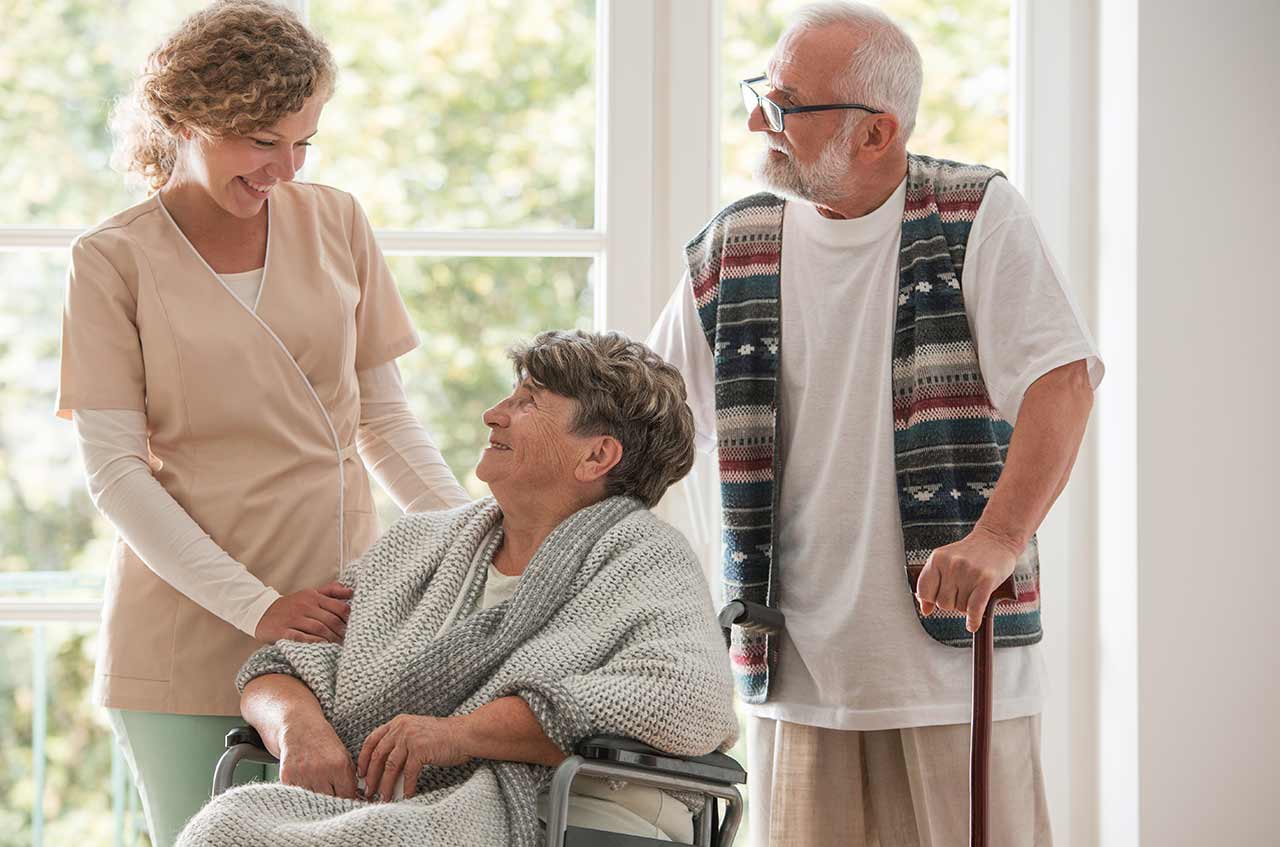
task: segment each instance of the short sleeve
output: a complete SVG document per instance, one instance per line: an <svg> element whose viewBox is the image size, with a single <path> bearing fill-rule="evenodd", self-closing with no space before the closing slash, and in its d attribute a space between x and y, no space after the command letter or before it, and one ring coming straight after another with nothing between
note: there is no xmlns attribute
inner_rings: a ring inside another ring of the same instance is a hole
<svg viewBox="0 0 1280 847"><path fill-rule="evenodd" d="M709 452L716 447L715 399L714 388L714 358L708 345L697 312L692 286L686 273L657 320L647 339L647 345L682 373L686 387L688 404L693 414L695 426L695 444L700 451Z"/></svg>
<svg viewBox="0 0 1280 847"><path fill-rule="evenodd" d="M351 236L351 247L361 293L356 310L356 371L363 371L393 360L417 347L419 339L386 261L377 245L369 222L358 202L352 196L353 212Z"/></svg>
<svg viewBox="0 0 1280 847"><path fill-rule="evenodd" d="M981 373L993 403L1007 421L1015 423L1024 394L1033 382L1055 368L1077 361L1085 360L1092 387L1097 388L1105 369L1092 336L1078 308L1026 202L1006 180L999 178L991 181L970 234L962 279L966 313L977 348Z"/></svg>
<svg viewBox="0 0 1280 847"><path fill-rule="evenodd" d="M59 389L57 401L57 414L69 420L74 409L113 409L145 412L145 370L136 319L137 308L136 289L131 289L117 269L89 239L81 238L72 245L63 315Z"/></svg>

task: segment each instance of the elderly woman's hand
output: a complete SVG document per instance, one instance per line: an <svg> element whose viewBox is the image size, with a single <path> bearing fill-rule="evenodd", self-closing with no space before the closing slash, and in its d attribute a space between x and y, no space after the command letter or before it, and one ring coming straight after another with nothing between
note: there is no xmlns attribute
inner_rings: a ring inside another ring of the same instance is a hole
<svg viewBox="0 0 1280 847"><path fill-rule="evenodd" d="M412 797L416 791L417 782L423 768L428 765L443 766L463 764L471 758L459 742L459 733L453 719L402 714L374 730L366 739L358 758L358 773L365 781L365 799L379 798L391 801L397 780L403 773L405 798Z"/></svg>
<svg viewBox="0 0 1280 847"><path fill-rule="evenodd" d="M318 793L348 799L357 799L357 789L355 767L346 749L329 723L325 720L322 727L317 723L306 726L295 726L285 731L280 746L280 781L285 784L299 786Z"/></svg>

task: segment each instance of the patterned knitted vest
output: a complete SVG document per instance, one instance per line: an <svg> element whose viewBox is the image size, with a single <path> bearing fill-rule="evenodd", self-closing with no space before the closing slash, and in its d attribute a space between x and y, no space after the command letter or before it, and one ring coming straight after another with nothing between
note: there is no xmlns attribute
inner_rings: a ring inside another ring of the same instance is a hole
<svg viewBox="0 0 1280 847"><path fill-rule="evenodd" d="M905 551L904 588L907 592L934 549L967 536L981 515L1001 473L1013 428L999 416L986 391L965 312L961 282L967 237L989 181L1000 173L993 169L910 155L901 236L892 372L895 466ZM723 208L685 250L701 324L714 356L717 431L724 530L723 581L726 601L740 598L776 607L780 564L776 556L776 505L782 471L776 449L784 421L779 406L779 365L781 353L781 251L785 200L762 192ZM1041 639L1037 544L1033 537L1014 571L1018 602L998 607L995 640L1002 647L1030 644ZM768 638L733 629L730 653L739 693L747 703L765 702L772 659ZM930 636L947 646L971 645L963 614L938 612L920 621Z"/></svg>

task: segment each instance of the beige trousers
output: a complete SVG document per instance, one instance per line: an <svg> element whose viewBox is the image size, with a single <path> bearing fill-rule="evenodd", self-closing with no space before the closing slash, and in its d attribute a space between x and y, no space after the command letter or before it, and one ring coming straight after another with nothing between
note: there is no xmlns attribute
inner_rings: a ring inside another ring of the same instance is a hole
<svg viewBox="0 0 1280 847"><path fill-rule="evenodd" d="M969 725L963 724L862 732L828 729L748 716L747 732L750 847L968 847ZM1040 720L1038 715L993 723L990 762L990 847L1052 847L1040 757Z"/></svg>

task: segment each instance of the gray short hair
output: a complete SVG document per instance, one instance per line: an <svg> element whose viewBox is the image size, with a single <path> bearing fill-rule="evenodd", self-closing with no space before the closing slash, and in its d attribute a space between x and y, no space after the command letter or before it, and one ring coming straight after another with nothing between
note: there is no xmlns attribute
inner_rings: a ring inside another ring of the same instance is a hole
<svg viewBox="0 0 1280 847"><path fill-rule="evenodd" d="M887 111L899 119L904 144L914 129L923 80L922 60L918 49L907 33L882 11L866 4L841 0L828 0L803 7L797 11L783 39L803 31L830 26L841 26L855 30L865 37L852 53L844 75L835 82L836 93L850 102L859 102ZM856 119L856 113L851 113L850 121Z"/></svg>
<svg viewBox="0 0 1280 847"><path fill-rule="evenodd" d="M583 435L610 435L622 443L622 460L605 476L608 494L636 496L650 508L657 504L670 485L687 475L694 461L694 423L681 373L649 348L616 332L590 333L576 330L542 332L529 344L516 345L508 351L518 380L528 379L545 389L575 401L577 409L570 431Z"/></svg>

